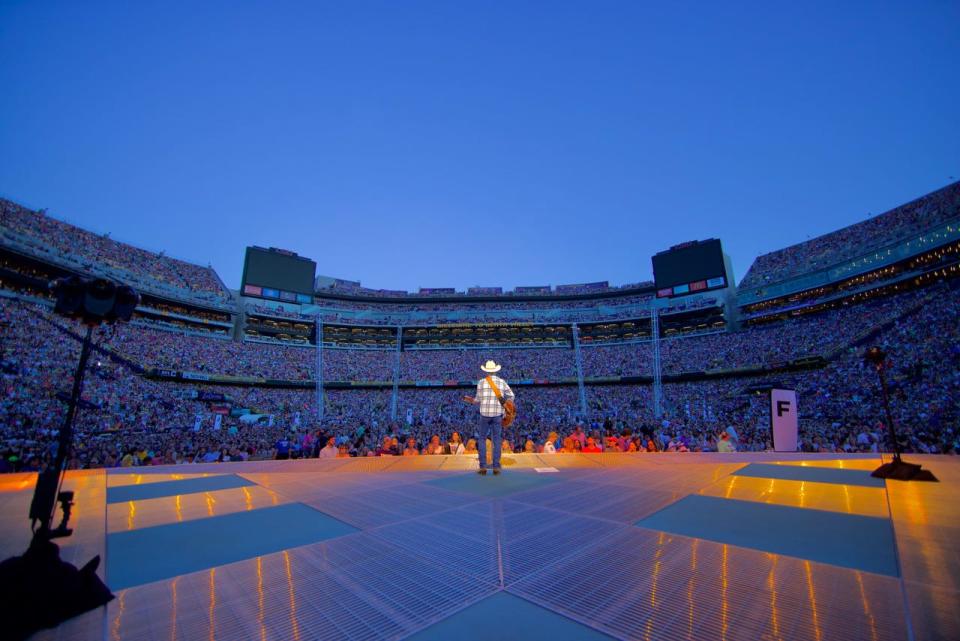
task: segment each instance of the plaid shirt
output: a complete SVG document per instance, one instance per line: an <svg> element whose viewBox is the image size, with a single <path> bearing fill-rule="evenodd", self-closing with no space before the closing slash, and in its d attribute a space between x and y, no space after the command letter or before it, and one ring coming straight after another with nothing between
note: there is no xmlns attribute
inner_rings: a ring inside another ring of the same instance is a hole
<svg viewBox="0 0 960 641"><path fill-rule="evenodd" d="M475 398L475 402L480 405L480 412L482 416L491 417L504 415L504 411L493 390L488 384L485 377L478 382ZM495 375L490 375L491 379L501 392L504 401L510 400L514 400L515 396L511 389L505 380Z"/></svg>

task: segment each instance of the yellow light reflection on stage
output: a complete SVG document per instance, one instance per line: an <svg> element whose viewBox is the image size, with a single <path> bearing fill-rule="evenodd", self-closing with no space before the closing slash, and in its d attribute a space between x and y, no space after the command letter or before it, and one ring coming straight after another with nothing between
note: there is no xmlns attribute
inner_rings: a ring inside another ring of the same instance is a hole
<svg viewBox="0 0 960 641"><path fill-rule="evenodd" d="M289 552L284 550L283 554L288 585L288 589L290 604L290 616L294 641L299 641L300 635L299 624L297 618L295 590L293 583Z"/></svg>
<svg viewBox="0 0 960 641"><path fill-rule="evenodd" d="M804 561L804 565L811 612L811 619L814 629L814 633L817 641L821 641L822 637L822 631L820 625L817 609L816 595L812 575L812 570L810 561Z"/></svg>
<svg viewBox="0 0 960 641"><path fill-rule="evenodd" d="M257 557L257 576L258 582L257 586L258 602L258 616L257 618L260 629L260 637L261 641L266 641L267 636L265 623L264 590L263 578L262 557Z"/></svg>
<svg viewBox="0 0 960 641"><path fill-rule="evenodd" d="M657 586L661 564L661 559L663 552L663 544L666 533L660 532L658 539L658 547L654 559L654 563L652 575L652 583L650 595L650 602L651 608L656 608L657 604Z"/></svg>
<svg viewBox="0 0 960 641"><path fill-rule="evenodd" d="M864 613L868 620L871 633L871 638L873 641L877 641L878 637L878 633L875 619L870 608L869 601L866 596L865 589L862 578L862 573L856 570L855 575L858 585L863 609Z"/></svg>
<svg viewBox="0 0 960 641"><path fill-rule="evenodd" d="M175 495L175 510L178 522L183 522L183 517L181 499L181 495Z"/></svg>
<svg viewBox="0 0 960 641"><path fill-rule="evenodd" d="M657 606L657 593L659 577L662 562L661 559L663 552L663 546L666 534L664 532L660 532L658 537L657 548L654 558L650 595L650 602L651 612L646 622L644 639L650 641L652 637L654 629L654 616Z"/></svg>
<svg viewBox="0 0 960 641"><path fill-rule="evenodd" d="M34 477L16 481L10 481L0 482L0 492L18 492L27 489L27 488L35 485L35 475Z"/></svg>
<svg viewBox="0 0 960 641"><path fill-rule="evenodd" d="M177 584L179 576L171 581L172 603L170 633L171 641L175 641L177 634L177 609L178 605Z"/></svg>
<svg viewBox="0 0 960 641"><path fill-rule="evenodd" d="M216 568L211 568L209 572L209 626L208 637L209 641L215 641L216 636L215 619L216 596L215 577L215 572Z"/></svg>
<svg viewBox="0 0 960 641"><path fill-rule="evenodd" d="M721 640L726 641L729 623L728 616L729 612L728 591L728 545L724 544L722 548L721 573Z"/></svg>
<svg viewBox="0 0 960 641"><path fill-rule="evenodd" d="M691 548L690 577L688 583L687 597L688 603L688 628L687 639L695 639L694 631L695 619L694 596L697 567L697 552L700 539L694 539Z"/></svg>
<svg viewBox="0 0 960 641"><path fill-rule="evenodd" d="M739 477L735 476L731 476L727 488L726 493L724 498L729 499L731 498L736 483Z"/></svg>
<svg viewBox="0 0 960 641"><path fill-rule="evenodd" d="M134 530L136 511L135 501L128 501L128 518L127 522L128 530Z"/></svg>
<svg viewBox="0 0 960 641"><path fill-rule="evenodd" d="M214 506L216 502L212 496L210 492L206 492L205 495L208 514L211 517L215 515Z"/></svg>
<svg viewBox="0 0 960 641"><path fill-rule="evenodd" d="M829 484L805 481L746 477L730 477L717 484L705 487L698 491L701 495L810 509L814 509L868 516L885 517L889 514L883 489L851 485Z"/></svg>
<svg viewBox="0 0 960 641"><path fill-rule="evenodd" d="M926 504L919 485L914 483L900 483L896 485L896 495L891 495L892 501L892 506L898 508L905 510L908 522L912 524L925 526L929 524L929 516L926 510ZM903 517L903 514L895 514L892 516L898 520Z"/></svg>
<svg viewBox="0 0 960 641"><path fill-rule="evenodd" d="M776 587L775 574L778 558L776 554L767 553L767 557L771 562L770 570L768 574L767 585L770 595L771 629L774 639L781 640L780 625L780 618L777 603L777 591Z"/></svg>
<svg viewBox="0 0 960 641"><path fill-rule="evenodd" d="M958 511L949 500L936 500L937 494L932 494L926 484L908 483L898 483L887 489L892 518L896 521L900 540L923 541L922 545L910 546L902 552L901 561L905 579L914 581L923 576L925 581L952 589L960 587L960 580L952 570L955 544L930 536L944 525L955 523L958 519ZM938 504L938 509L933 512L928 511L928 504Z"/></svg>
<svg viewBox="0 0 960 641"><path fill-rule="evenodd" d="M243 486L242 491L245 497L246 510L249 511L253 510L254 508L252 500L252 496L247 488Z"/></svg>
<svg viewBox="0 0 960 641"><path fill-rule="evenodd" d="M125 608L125 604L126 590L122 590L117 595L117 611L111 626L111 636L114 641L121 641L120 630L121 621Z"/></svg>

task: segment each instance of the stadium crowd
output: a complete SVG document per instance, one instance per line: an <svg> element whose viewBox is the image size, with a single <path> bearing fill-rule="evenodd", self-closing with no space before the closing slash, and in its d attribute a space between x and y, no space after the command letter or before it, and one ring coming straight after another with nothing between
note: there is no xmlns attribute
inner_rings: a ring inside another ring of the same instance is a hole
<svg viewBox="0 0 960 641"><path fill-rule="evenodd" d="M765 366L825 353L831 348L845 344L865 329L898 314L927 295L922 289L854 306L843 306L820 313L738 331L668 338L661 341L662 369L665 374ZM315 349L257 342L216 340L162 320L141 318L135 323L108 328L103 338L105 345L145 368L233 376L304 381L313 380L316 366ZM489 357L504 363L512 379L565 379L577 377L575 353L571 347L544 347L517 349L404 349L399 358L399 379L403 381L444 380L471 380L475 375L478 364ZM393 381L397 359L395 349L354 350L326 347L323 351L323 381ZM586 378L617 376L650 376L653 369L650 342L582 346L583 373Z"/></svg>
<svg viewBox="0 0 960 641"><path fill-rule="evenodd" d="M738 286L743 290L778 282L800 274L820 270L847 259L851 259L925 231L960 216L960 182L955 182L940 190L867 220L792 246L759 256Z"/></svg>
<svg viewBox="0 0 960 641"><path fill-rule="evenodd" d="M661 341L662 371L666 376L658 415L651 385L589 379L652 375L651 342L586 345L580 350L584 387L578 385L576 350L571 347L475 349L404 349L323 349L324 382L378 382L380 386L326 389L321 420L314 388L317 350L278 344L246 342L200 332L170 314L225 321L229 295L213 270L138 249L0 199L0 241L47 262L110 275L133 284L188 295L199 307L157 302L132 322L98 328L79 413L70 467L86 468L312 456L408 455L475 452L476 415L458 387L401 387L395 396L392 381L475 381L484 359L500 361L518 396L519 419L507 434L509 452L761 451L771 447L765 389L773 383L798 390L800 409L800 447L806 451L867 452L889 450L876 373L863 360L864 346L877 343L890 354L889 379L894 417L906 451L956 453L960 447L960 279L882 297L834 305L809 313L737 330L668 337ZM0 471L41 469L52 461L79 351L82 327L52 313L50 302L31 290L0 281ZM434 324L444 320L474 323L520 316L541 321L638 314L650 304L649 283L616 288L598 283L528 292L549 295L622 291L627 295L599 300L504 300L485 303L458 303L463 294L380 292L395 303L325 299L324 319L358 320L366 324ZM959 216L960 182L937 192L859 224L758 258L740 287L760 286L849 259ZM292 388L160 381L146 375L152 369L293 381ZM9 264L1 265L41 281L45 276L33 263ZM823 357L800 370L786 365L810 355ZM248 307L248 313L275 314L269 304ZM715 304L679 301L671 310ZM448 295L451 302L405 300ZM703 374L728 369L724 377ZM759 366L776 370L759 376ZM226 311L201 311L204 305Z"/></svg>
<svg viewBox="0 0 960 641"><path fill-rule="evenodd" d="M224 302L231 297L211 267L204 267L138 248L109 238L109 234L99 235L51 217L40 211L33 211L5 199L0 199L0 221L4 230L4 237L7 242L25 242L44 253L57 255L89 268L105 268L114 273L119 280L135 286L142 285L167 288L201 298Z"/></svg>
<svg viewBox="0 0 960 641"><path fill-rule="evenodd" d="M321 319L326 323L343 323L347 324L424 326L467 323L531 322L555 322L559 323L608 321L649 317L652 292L612 299L570 300L546 300L470 303L376 303L334 300L318 298L317 303L322 310ZM718 306L718 302L713 296L693 299L682 299L660 308L661 315ZM294 312L283 310L278 314L285 317L297 316ZM258 313L268 313L264 307L257 305Z"/></svg>
<svg viewBox="0 0 960 641"><path fill-rule="evenodd" d="M228 351L242 344L173 334L129 325L98 328L97 349L87 374L71 467L95 467L319 455L323 441L334 438L338 455L385 454L383 438L398 440L397 453L437 450L436 441L447 444L456 430L467 445L475 432L475 414L458 389L401 389L397 401L397 420L391 420L391 389L326 390L324 420L316 420L316 393L310 389L280 389L157 382L139 375L139 365L165 363L171 353L196 364L233 361L250 366L301 350L307 357L298 366L309 379L315 351L277 347L283 353ZM770 380L769 376L667 383L663 387L663 416L655 417L650 385L586 385L586 412L582 412L577 386L516 386L520 415L507 437L511 451L661 451L762 450L770 447L765 395L750 391ZM955 282L844 311L832 322L815 323L823 329L819 341L833 339L839 330L852 340L872 328L870 342L882 345L891 356L890 380L895 418L907 451L957 453L960 418L960 283ZM0 470L31 470L50 462L79 350L79 327L52 314L47 306L0 298L2 396L0 400ZM808 451L862 452L888 449L875 373L862 362L863 346L850 344L822 369L776 373L778 384L796 387L801 403L801 447ZM567 350L517 350L484 351L481 357L501 360L510 379L543 372L575 377L569 359L553 359ZM401 362L406 376L474 378L480 351L443 349L441 360ZM393 374L376 351L327 350L324 365L346 379ZM767 346L760 329L744 330L739 349L762 355ZM613 372L631 360L615 361L615 351L596 352L598 361L611 360ZM715 349L683 338L676 348ZM263 363L248 371L270 371Z"/></svg>
<svg viewBox="0 0 960 641"><path fill-rule="evenodd" d="M324 289L334 292L374 298L413 298L417 297L434 298L449 298L453 301L466 296L477 295L502 297L508 299L513 296L537 296L592 294L650 288L653 284L650 280L618 286L611 286L607 281L582 284L569 284L555 286L519 287L515 290L504 292L500 287L476 287L467 292L458 292L449 288L424 288L417 292L398 290L374 289L363 287L359 282L340 279L335 280Z"/></svg>

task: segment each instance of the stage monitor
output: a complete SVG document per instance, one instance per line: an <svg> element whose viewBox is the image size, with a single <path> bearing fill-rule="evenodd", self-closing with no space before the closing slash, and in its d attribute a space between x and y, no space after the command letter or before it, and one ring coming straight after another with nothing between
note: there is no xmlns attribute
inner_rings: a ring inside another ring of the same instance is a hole
<svg viewBox="0 0 960 641"><path fill-rule="evenodd" d="M273 248L268 249L254 246L247 247L243 273L242 294L309 303L312 299L316 262L290 251Z"/></svg>
<svg viewBox="0 0 960 641"><path fill-rule="evenodd" d="M657 297L664 297L696 293L728 286L728 280L721 243L717 238L701 241L693 241L679 245L655 255L652 259Z"/></svg>

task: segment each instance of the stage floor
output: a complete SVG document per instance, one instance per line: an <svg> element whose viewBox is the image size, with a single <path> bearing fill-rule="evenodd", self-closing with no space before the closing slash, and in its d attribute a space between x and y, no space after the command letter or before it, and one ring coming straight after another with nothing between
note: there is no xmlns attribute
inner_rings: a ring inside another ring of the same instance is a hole
<svg viewBox="0 0 960 641"><path fill-rule="evenodd" d="M71 473L65 484L77 492L73 536L62 541L62 558L78 565L101 553L101 574L118 597L107 606L37 635L35 639L117 640L368 639L705 639L709 640L958 639L960 629L960 461L952 457L908 456L936 474L941 483L879 482L868 475L882 461L876 456L749 454L612 454L604 455L508 455L501 477L475 475L476 458L440 457L274 461ZM36 475L0 475L0 559L23 552L29 539L27 512Z"/></svg>

